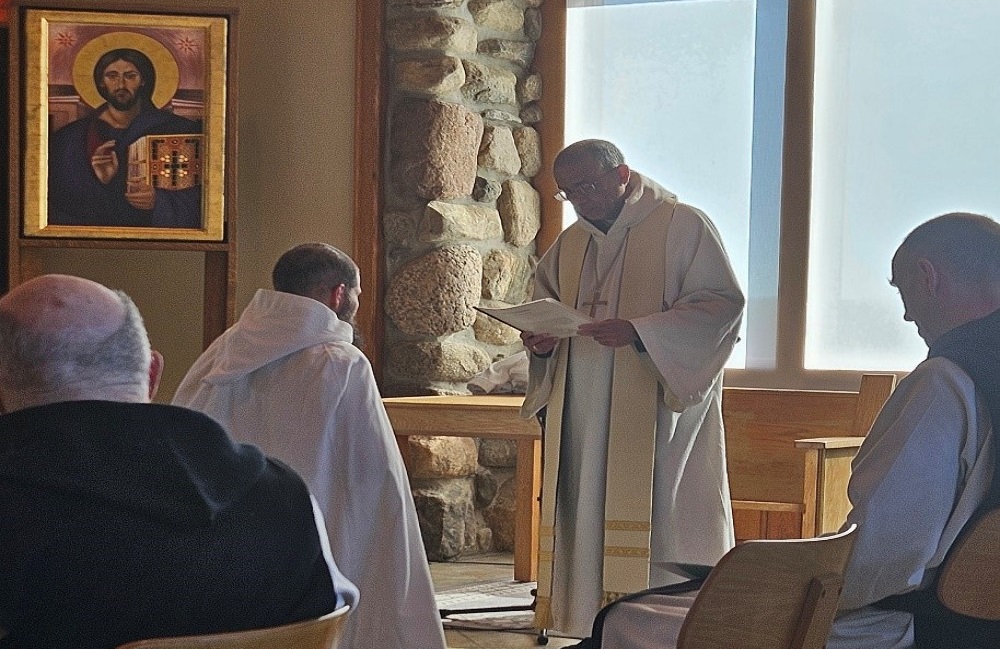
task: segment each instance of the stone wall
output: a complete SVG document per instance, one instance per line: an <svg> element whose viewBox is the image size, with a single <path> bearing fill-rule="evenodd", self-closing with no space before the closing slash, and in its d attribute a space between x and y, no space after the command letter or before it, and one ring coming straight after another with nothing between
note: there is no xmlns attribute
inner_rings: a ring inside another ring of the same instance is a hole
<svg viewBox="0 0 1000 649"><path fill-rule="evenodd" d="M518 304L530 298L532 272L536 261L534 240L540 226L540 201L531 181L541 166L540 138L533 126L540 118L541 79L530 67L541 30L539 0L386 0L386 57L389 65L388 140L386 145L383 226L386 269L384 394L389 395L464 394L467 380L496 361L521 349L518 332L473 310L476 305ZM511 442L442 438L411 438L403 452L409 470L428 556L435 561L477 551L509 550L512 546L514 448Z"/></svg>

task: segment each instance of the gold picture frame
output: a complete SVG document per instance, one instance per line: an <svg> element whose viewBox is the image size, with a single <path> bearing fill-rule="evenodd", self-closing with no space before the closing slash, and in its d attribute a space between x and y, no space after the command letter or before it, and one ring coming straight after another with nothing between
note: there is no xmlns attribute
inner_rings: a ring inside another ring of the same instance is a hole
<svg viewBox="0 0 1000 649"><path fill-rule="evenodd" d="M60 3L46 1L13 3L10 24L19 47L11 47L11 69L19 76L18 100L12 102L12 120L21 146L11 146L11 171L19 174L20 190L11 202L11 218L18 222L22 238L55 238L219 242L226 240L227 210L232 209L235 166L235 123L229 102L234 76L235 10L198 11L156 10L138 4Z"/></svg>

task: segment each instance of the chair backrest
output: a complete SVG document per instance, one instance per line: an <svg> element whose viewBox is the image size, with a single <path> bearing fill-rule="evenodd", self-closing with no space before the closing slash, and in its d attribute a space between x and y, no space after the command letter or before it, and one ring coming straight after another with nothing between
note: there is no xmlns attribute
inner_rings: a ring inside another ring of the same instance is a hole
<svg viewBox="0 0 1000 649"><path fill-rule="evenodd" d="M855 541L857 525L853 525L847 530L835 535L811 539L767 540L749 541L728 552L712 570L697 596L680 630L677 649L823 649L837 608L845 569Z"/></svg>
<svg viewBox="0 0 1000 649"><path fill-rule="evenodd" d="M959 539L951 549L939 574L937 590L939 600L948 608L957 613L979 619L995 621L1000 620L1000 532L1000 510L994 509L981 516Z"/></svg>
<svg viewBox="0 0 1000 649"><path fill-rule="evenodd" d="M861 379L850 435L859 436L866 436L880 411L896 386L896 376L892 374L864 374Z"/></svg>
<svg viewBox="0 0 1000 649"><path fill-rule="evenodd" d="M339 643L339 638L350 607L344 606L320 618L274 627L234 632L194 636L171 637L140 640L121 645L116 649L335 649Z"/></svg>

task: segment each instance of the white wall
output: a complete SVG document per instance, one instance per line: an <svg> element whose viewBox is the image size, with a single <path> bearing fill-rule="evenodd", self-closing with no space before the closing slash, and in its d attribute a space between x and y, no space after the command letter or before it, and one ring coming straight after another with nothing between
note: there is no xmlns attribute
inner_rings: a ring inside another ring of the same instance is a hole
<svg viewBox="0 0 1000 649"><path fill-rule="evenodd" d="M239 9L238 91L239 95L238 182L238 266L237 313L245 307L258 287L269 287L271 265L284 250L302 241L321 240L351 252L352 243L354 0L233 0L228 4ZM169 400L182 376L201 351L202 256L195 253L132 251L50 250L44 255L43 271L77 274L129 292L145 316L154 346L164 354L167 365L158 400ZM215 1L192 0L190 6L220 7Z"/></svg>

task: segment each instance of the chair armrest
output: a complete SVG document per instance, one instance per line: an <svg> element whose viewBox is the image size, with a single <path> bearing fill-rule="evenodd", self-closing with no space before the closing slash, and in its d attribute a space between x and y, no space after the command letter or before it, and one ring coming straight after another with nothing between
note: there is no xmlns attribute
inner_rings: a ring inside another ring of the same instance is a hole
<svg viewBox="0 0 1000 649"><path fill-rule="evenodd" d="M830 437L799 439L795 441L796 448L822 449L827 450L832 449L855 448L859 448L865 438L861 436L839 436L837 437Z"/></svg>

